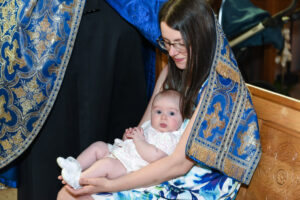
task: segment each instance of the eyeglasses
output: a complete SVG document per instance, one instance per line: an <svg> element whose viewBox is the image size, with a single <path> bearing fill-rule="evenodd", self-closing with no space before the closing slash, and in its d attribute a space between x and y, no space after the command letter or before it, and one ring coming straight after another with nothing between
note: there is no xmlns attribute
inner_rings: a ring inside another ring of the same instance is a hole
<svg viewBox="0 0 300 200"><path fill-rule="evenodd" d="M167 51L171 50L170 49L172 45L177 51L181 53L186 51L186 47L184 43L177 42L173 43L171 43L167 41L166 41L161 37L160 36L157 40L157 42L162 49Z"/></svg>

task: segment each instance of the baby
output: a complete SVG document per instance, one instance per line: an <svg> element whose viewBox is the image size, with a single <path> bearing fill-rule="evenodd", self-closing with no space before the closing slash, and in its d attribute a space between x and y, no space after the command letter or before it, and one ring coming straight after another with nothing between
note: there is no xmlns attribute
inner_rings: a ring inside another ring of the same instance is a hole
<svg viewBox="0 0 300 200"><path fill-rule="evenodd" d="M111 179L116 178L125 174L139 169L154 161L170 154L173 152L184 130L187 120L183 124L183 119L180 110L181 97L179 93L173 90L164 90L156 95L153 101L151 109L151 120L143 123L142 127L128 128L124 134L123 140L116 139L113 145L99 141L94 143L81 153L77 159L70 157L66 158L58 157L57 162L62 169L61 175L59 179L76 189L81 188L79 181L80 177L86 178L99 177L106 177Z"/></svg>

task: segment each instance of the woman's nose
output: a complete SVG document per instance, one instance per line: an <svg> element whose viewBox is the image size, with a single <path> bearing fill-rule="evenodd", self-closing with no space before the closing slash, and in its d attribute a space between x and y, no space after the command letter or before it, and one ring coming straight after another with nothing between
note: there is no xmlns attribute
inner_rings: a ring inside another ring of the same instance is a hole
<svg viewBox="0 0 300 200"><path fill-rule="evenodd" d="M178 54L178 50L177 52L176 47L175 49L173 45L171 45L169 50L168 53L171 57L177 55Z"/></svg>

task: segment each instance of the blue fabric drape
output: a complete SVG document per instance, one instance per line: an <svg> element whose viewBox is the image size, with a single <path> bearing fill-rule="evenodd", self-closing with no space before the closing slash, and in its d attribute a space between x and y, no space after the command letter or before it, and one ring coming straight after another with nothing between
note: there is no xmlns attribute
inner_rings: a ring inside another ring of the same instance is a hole
<svg viewBox="0 0 300 200"><path fill-rule="evenodd" d="M155 45L157 44L156 40L160 35L160 28L158 22L158 13L162 4L167 1L165 0L128 0L106 0L122 17L137 28L142 34L145 38Z"/></svg>
<svg viewBox="0 0 300 200"><path fill-rule="evenodd" d="M154 88L156 79L155 74L156 74L155 69L155 62L156 58L155 47L158 47L156 40L160 35L160 28L158 22L158 13L161 6L167 0L133 0L129 1L123 0L106 0L123 18L138 29L141 33L153 46L149 45L145 46L143 52L144 57L145 61L145 65L147 84L147 92L149 97L151 97L152 92Z"/></svg>
<svg viewBox="0 0 300 200"><path fill-rule="evenodd" d="M12 166L14 167L11 167L7 169L1 170L0 179L0 183L4 184L3 185L3 187L9 187L16 188L18 185L17 168L17 166ZM1 190L1 186L0 188Z"/></svg>

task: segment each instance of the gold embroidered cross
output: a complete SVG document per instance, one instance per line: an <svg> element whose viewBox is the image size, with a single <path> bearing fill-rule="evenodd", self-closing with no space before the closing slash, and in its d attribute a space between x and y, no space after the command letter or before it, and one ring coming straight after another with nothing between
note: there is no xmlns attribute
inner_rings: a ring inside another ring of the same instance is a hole
<svg viewBox="0 0 300 200"><path fill-rule="evenodd" d="M13 43L13 47L11 50L9 47L5 48L5 56L7 56L9 61L8 69L8 73L10 74L14 73L14 68L13 68L17 63L19 66L19 68L23 68L26 64L23 58L19 58L17 55L17 52L16 52L19 47L17 40L14 40Z"/></svg>
<svg viewBox="0 0 300 200"><path fill-rule="evenodd" d="M217 127L221 127L219 128L222 129L225 127L225 123L224 120L220 120L219 116L218 114L221 109L221 106L219 102L214 105L214 113L209 114L211 115L207 115L206 114L205 119L207 122L207 129L203 131L204 133L204 137L207 138L212 135L212 130Z"/></svg>

